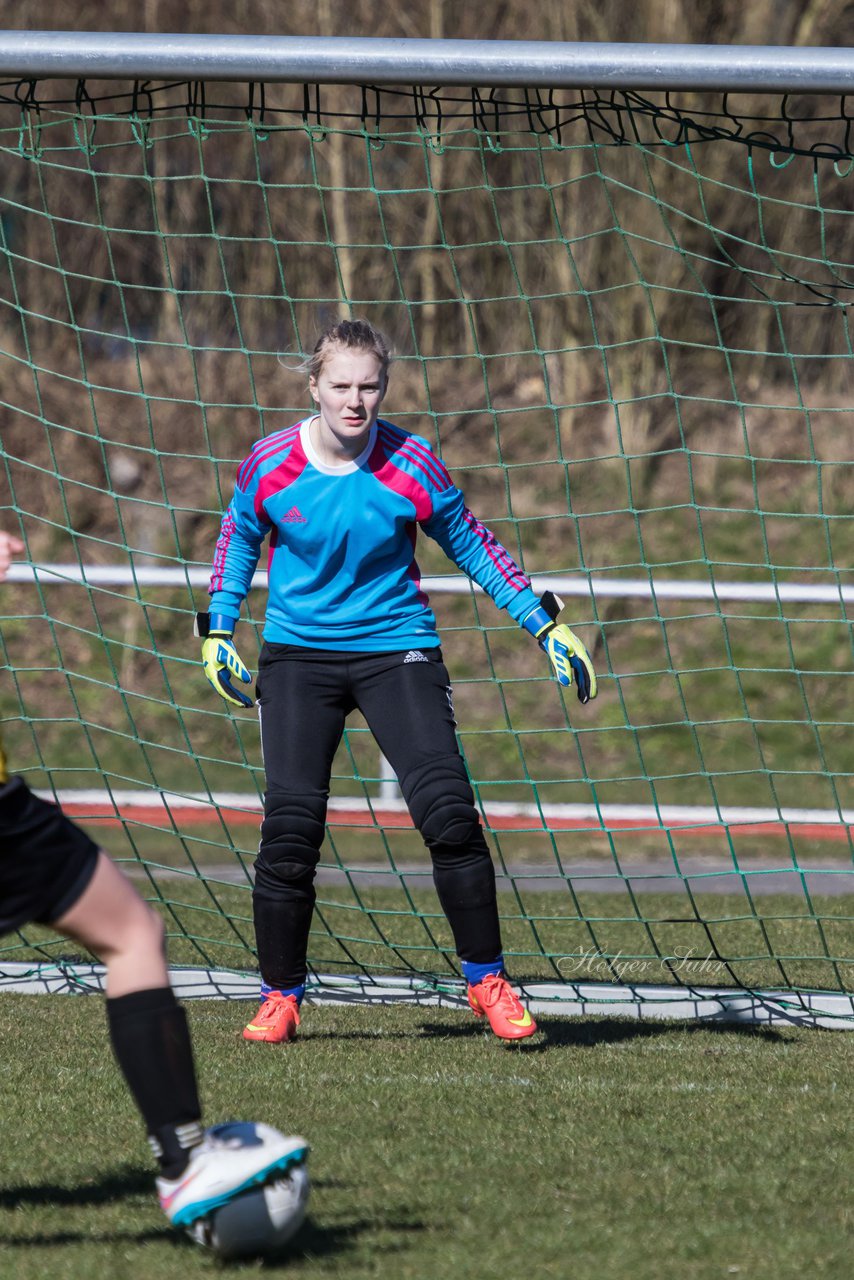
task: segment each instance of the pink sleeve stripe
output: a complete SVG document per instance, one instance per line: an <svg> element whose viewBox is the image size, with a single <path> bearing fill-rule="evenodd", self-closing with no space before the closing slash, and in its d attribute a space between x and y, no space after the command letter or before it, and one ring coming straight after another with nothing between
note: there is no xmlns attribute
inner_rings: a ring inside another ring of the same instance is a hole
<svg viewBox="0 0 854 1280"><path fill-rule="evenodd" d="M235 524L232 514L228 510L223 519L220 535L216 545L209 589L209 594L221 589L223 582L226 556L231 539L235 529Z"/></svg>
<svg viewBox="0 0 854 1280"><path fill-rule="evenodd" d="M284 461L261 478L254 496L254 509L259 520L272 523L264 507L264 502L274 494L280 492L294 482L306 467L308 460L298 437Z"/></svg>
<svg viewBox="0 0 854 1280"><path fill-rule="evenodd" d="M487 554L503 578L518 591L530 586L530 579L516 563L505 548L495 537L471 512L468 508L464 508L463 518L483 545Z"/></svg>
<svg viewBox="0 0 854 1280"><path fill-rule="evenodd" d="M448 488L453 482L445 467L423 440L386 421L381 421L378 425L388 442L402 451L406 449L412 454L416 454L430 473L439 489Z"/></svg>
<svg viewBox="0 0 854 1280"><path fill-rule="evenodd" d="M394 462L386 456L381 440L378 438L369 460L369 468L378 481L393 491L405 497L412 503L415 510L415 519L419 522L427 521L432 513L432 501L429 489L416 478L396 466Z"/></svg>
<svg viewBox="0 0 854 1280"><path fill-rule="evenodd" d="M259 466L275 454L279 449L287 446L298 433L302 424L300 423L276 433L256 443L251 453L240 466L237 475L237 487L244 491L252 479Z"/></svg>

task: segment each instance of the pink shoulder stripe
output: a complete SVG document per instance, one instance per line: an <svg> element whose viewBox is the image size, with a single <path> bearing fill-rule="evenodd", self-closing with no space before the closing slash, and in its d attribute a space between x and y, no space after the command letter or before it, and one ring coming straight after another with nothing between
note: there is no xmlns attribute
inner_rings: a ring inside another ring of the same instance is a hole
<svg viewBox="0 0 854 1280"><path fill-rule="evenodd" d="M260 466L280 449L288 445L290 439L282 439L277 435L276 441L269 439L259 443L248 457L242 463L237 475L237 487L244 492Z"/></svg>
<svg viewBox="0 0 854 1280"><path fill-rule="evenodd" d="M279 450L287 446L298 435L301 424L296 424L257 443L252 453L245 461L238 475L238 486L245 490L246 486L250 483L259 467Z"/></svg>
<svg viewBox="0 0 854 1280"><path fill-rule="evenodd" d="M264 452L277 443L282 436L294 428L287 428L259 440L254 443L249 455L240 464L237 475L238 483L242 483L243 477L247 468L255 462L261 452Z"/></svg>
<svg viewBox="0 0 854 1280"><path fill-rule="evenodd" d="M452 482L451 478L444 465L422 439L413 434L406 431L392 423L383 420L379 423L380 427L385 429L386 438L398 448L408 447L411 451L418 454L430 470L441 487L448 487Z"/></svg>
<svg viewBox="0 0 854 1280"><path fill-rule="evenodd" d="M413 449L408 443L397 449L397 453L419 467L423 471L430 476L433 486L437 491L441 491L451 486L453 482L444 468L438 474L435 465L435 459L430 459Z"/></svg>
<svg viewBox="0 0 854 1280"><path fill-rule="evenodd" d="M430 491L426 485L397 466L387 455L380 439L378 438L368 461L369 468L379 482L388 488L408 499L414 505L416 521L422 522L430 518L433 509Z"/></svg>
<svg viewBox="0 0 854 1280"><path fill-rule="evenodd" d="M409 454L406 450L395 448L390 455L385 455L391 465L399 466L402 461L407 462L424 477L424 481L418 480L422 483L433 493L439 489L431 472L425 467L420 459Z"/></svg>
<svg viewBox="0 0 854 1280"><path fill-rule="evenodd" d="M307 465L308 460L299 438L297 438L285 459L260 479L253 500L255 513L259 520L271 522L264 508L265 501L274 494L286 488L296 480Z"/></svg>
<svg viewBox="0 0 854 1280"><path fill-rule="evenodd" d="M421 461L425 469L429 471L438 488L448 488L453 482L445 467L423 440L386 421L382 421L378 425L381 433L389 444L402 452L405 450L409 456L417 456Z"/></svg>
<svg viewBox="0 0 854 1280"><path fill-rule="evenodd" d="M302 422L271 435L256 443L251 453L240 466L237 476L237 486L244 492L259 467L280 449L287 446L298 435Z"/></svg>

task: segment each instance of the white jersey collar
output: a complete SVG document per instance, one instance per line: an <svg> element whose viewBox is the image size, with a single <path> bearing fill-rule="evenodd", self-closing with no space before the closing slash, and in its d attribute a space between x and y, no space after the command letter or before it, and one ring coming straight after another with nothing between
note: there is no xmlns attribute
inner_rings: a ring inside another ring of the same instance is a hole
<svg viewBox="0 0 854 1280"><path fill-rule="evenodd" d="M321 473L329 475L344 475L357 470L366 462L374 447L377 433L377 422L372 426L366 446L356 458L338 465L329 465L321 460L312 444L310 436L310 424L318 418L316 414L302 422L300 430L300 439L303 450L312 466Z"/></svg>

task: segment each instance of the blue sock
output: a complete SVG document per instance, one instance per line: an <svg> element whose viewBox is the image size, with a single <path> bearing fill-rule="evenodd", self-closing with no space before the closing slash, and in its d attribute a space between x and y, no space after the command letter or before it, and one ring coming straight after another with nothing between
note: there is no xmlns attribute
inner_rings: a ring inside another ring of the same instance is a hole
<svg viewBox="0 0 854 1280"><path fill-rule="evenodd" d="M478 985L488 974L504 974L504 962L502 954L496 960L486 963L479 963L461 960L461 964L463 975L469 985Z"/></svg>
<svg viewBox="0 0 854 1280"><path fill-rule="evenodd" d="M305 983L289 988L274 987L262 981L261 988L260 1003L263 1003L273 991L277 991L281 994L285 996L291 995L295 996L298 1006L301 1005L305 992Z"/></svg>

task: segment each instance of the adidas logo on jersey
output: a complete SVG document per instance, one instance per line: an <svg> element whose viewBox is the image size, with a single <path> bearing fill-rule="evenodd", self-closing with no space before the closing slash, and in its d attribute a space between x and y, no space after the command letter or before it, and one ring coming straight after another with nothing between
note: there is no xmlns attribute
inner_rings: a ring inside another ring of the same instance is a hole
<svg viewBox="0 0 854 1280"><path fill-rule="evenodd" d="M409 650L404 658L404 664L419 662L427 662L429 660L423 652L419 650Z"/></svg>
<svg viewBox="0 0 854 1280"><path fill-rule="evenodd" d="M299 510L298 506L293 506L281 519L281 523L305 523L306 519Z"/></svg>

